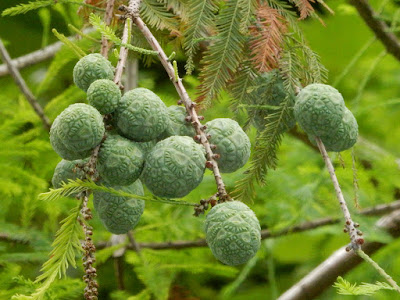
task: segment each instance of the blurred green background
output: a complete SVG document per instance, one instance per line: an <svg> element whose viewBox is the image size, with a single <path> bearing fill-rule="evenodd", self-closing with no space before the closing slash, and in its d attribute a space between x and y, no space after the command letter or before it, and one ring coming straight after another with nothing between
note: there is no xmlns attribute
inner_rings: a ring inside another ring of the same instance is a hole
<svg viewBox="0 0 400 300"><path fill-rule="evenodd" d="M329 84L335 85L343 95L347 105L357 117L361 139L354 149L357 159L360 207L364 208L400 199L399 145L400 135L400 64L392 57L381 52L385 50L379 41L372 41L373 35L346 0L325 1L335 11L335 15L321 14L326 26L322 26L317 20L307 20L301 23L310 45L321 57L322 62L329 71ZM133 251L127 251L123 262L125 291L117 291L117 283L114 273L115 262L106 250L99 250L98 277L101 299L125 299L142 291L156 293L161 298L169 294L170 299L274 299L305 275L337 249L348 242L348 236L342 233L342 225L333 225L306 232L264 241L257 257L244 266L227 267L216 261L208 248L177 250L142 250L149 263L144 266ZM76 204L75 200L63 199L55 204L37 201L37 195L49 189L53 170L60 159L52 150L45 130L9 76L0 77L0 233L13 238L0 238L0 299L9 299L14 293L29 293L36 286L31 282L39 273L40 266L47 258L53 238L60 222ZM323 217L341 217L329 177L319 154L296 138L286 134L279 151L279 167L268 174L266 186L258 187L254 202L249 204L256 213L263 228L278 230L288 226ZM79 26L81 22L75 13L76 7L58 5L55 9L44 9L15 17L0 17L0 34L13 58L25 54L56 41L52 34L44 34L52 28L69 35L66 21ZM190 208L146 203L146 210L134 234L139 242L179 240L193 240L204 237L202 226L205 217L194 218ZM84 94L72 88L72 68L77 59L60 66L55 77L49 78L46 74L50 61L24 69L22 74L52 119L70 103L84 100ZM372 257L396 280L400 280L400 240L395 240L374 226L377 218L356 216L368 241L381 241L391 243ZM139 85L153 90L169 105L175 104L178 97L159 63L148 67L140 66ZM54 299L80 299L82 268L78 260L78 269L69 269L70 278L61 281L53 287ZM343 191L353 211L357 211L353 204L354 193L351 151L346 151L341 154L346 168L340 167L338 155L332 155ZM344 277L352 283L384 281L371 267L362 264ZM212 174L208 171L201 186L184 198L188 201L196 202L215 193L215 186ZM223 94L221 100L204 113L207 120L219 117L235 116L227 109L230 100L228 94ZM92 221L95 241L107 241L111 236L96 217ZM331 288L317 299L367 299L367 297L337 295L335 289ZM223 176L229 190L233 190L236 180L240 179L244 169ZM199 83L196 74L185 77L184 81L191 95L195 95L195 88ZM348 67L351 60L368 42L369 47L342 78L342 72ZM28 1L1 0L0 10ZM374 299L387 299L396 297L393 293L381 291L374 295ZM399 6L389 2L382 15L391 15ZM254 141L256 131L252 128L248 133ZM383 1L371 1L376 9ZM180 68L184 66L184 57L180 55Z"/></svg>

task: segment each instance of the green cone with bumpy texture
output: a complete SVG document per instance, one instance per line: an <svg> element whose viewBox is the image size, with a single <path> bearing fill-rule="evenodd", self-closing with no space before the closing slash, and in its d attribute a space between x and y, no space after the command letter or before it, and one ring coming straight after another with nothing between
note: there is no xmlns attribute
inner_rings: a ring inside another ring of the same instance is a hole
<svg viewBox="0 0 400 300"><path fill-rule="evenodd" d="M230 201L215 205L206 216L205 227L206 241L212 252L215 257L224 264L233 266L245 263L255 255L260 247L261 235L259 222L253 211L247 206L241 202L237 201Z"/></svg>
<svg viewBox="0 0 400 300"><path fill-rule="evenodd" d="M356 120L354 116L351 111L346 108L342 121L338 127L335 132L330 135L326 136L320 136L321 140L324 144L327 151L341 152L350 148L357 142L358 134L358 125ZM314 136L309 136L310 141L316 146L316 142Z"/></svg>
<svg viewBox="0 0 400 300"><path fill-rule="evenodd" d="M157 141L155 140L150 140L152 141L144 142L138 142L136 143L140 148L141 149L144 156L145 157L147 157L147 155L154 147L157 143Z"/></svg>
<svg viewBox="0 0 400 300"><path fill-rule="evenodd" d="M88 157L90 155L90 151L96 147L102 140L105 130L102 116L96 109L89 105L80 103L69 105L54 121L50 130L50 141L54 149L62 158L70 160L73 159L80 159Z"/></svg>
<svg viewBox="0 0 400 300"><path fill-rule="evenodd" d="M73 79L75 84L81 89L86 92L91 84L95 81L99 79L107 79L112 80L114 76L114 69L110 62L101 55L97 53L93 53L95 54L90 54L80 59L73 69Z"/></svg>
<svg viewBox="0 0 400 300"><path fill-rule="evenodd" d="M52 183L54 188L59 188L62 186L62 182L68 183L68 179L74 180L79 179L83 179L85 178L85 174L83 170L76 166L83 166L89 160L78 160L70 161L62 159L57 165L54 171L54 173L52 179Z"/></svg>
<svg viewBox="0 0 400 300"><path fill-rule="evenodd" d="M122 197L108 193L96 191L95 190L93 198L94 207L106 229L112 233L117 234L122 234L126 233L137 225L144 210L145 205L145 201L139 199ZM136 195L143 196L144 194L143 187L139 179L129 186L110 186L117 190L121 190Z"/></svg>
<svg viewBox="0 0 400 300"><path fill-rule="evenodd" d="M119 129L120 129L124 136L135 141L144 142L155 139L162 134L168 125L167 109L165 105L162 101L156 94L149 90L144 88L136 88L126 93L121 99L120 104L116 112L116 122Z"/></svg>
<svg viewBox="0 0 400 300"><path fill-rule="evenodd" d="M192 137L196 135L195 129L190 122L185 121L185 118L187 115L186 109L183 107L174 105L167 108L169 120L169 125L159 139L164 139L171 136L187 136Z"/></svg>
<svg viewBox="0 0 400 300"><path fill-rule="evenodd" d="M192 138L177 136L173 136L158 142L154 148L149 153L146 158L145 164L141 178L149 190L155 195L160 197L175 198L183 197L199 185L202 180L205 169L206 158L202 146L194 142Z"/></svg>
<svg viewBox="0 0 400 300"><path fill-rule="evenodd" d="M226 173L234 172L245 165L250 156L250 141L248 137L237 122L228 118L218 118L206 123L207 128L206 133L211 135L209 142L212 144L216 145L216 149L212 152L219 154L220 158L217 160L220 171Z"/></svg>
<svg viewBox="0 0 400 300"><path fill-rule="evenodd" d="M294 115L299 124L307 134L317 136L325 136L332 135L340 124L345 110L345 104L342 95L334 88L328 85L322 84L311 84L302 89L297 96L296 102L294 108Z"/></svg>
<svg viewBox="0 0 400 300"><path fill-rule="evenodd" d="M88 103L94 107L102 114L109 114L113 112L117 107L121 98L121 92L119 88L112 80L104 79L100 79L93 82L89 87L87 91L87 95Z"/></svg>
<svg viewBox="0 0 400 300"><path fill-rule="evenodd" d="M70 161L75 160L82 159L86 158L90 156L92 152L92 149L91 149L84 151L72 151L66 148L62 142L55 142L54 143L54 138L49 137L51 142L53 140L51 143L53 148L58 155L63 158ZM55 121L53 124L54 125Z"/></svg>
<svg viewBox="0 0 400 300"><path fill-rule="evenodd" d="M129 185L138 179L142 171L144 162L144 156L138 144L120 136L116 135L110 135L103 143L100 149L97 164L97 169L101 178L105 180L108 184L115 185Z"/></svg>
<svg viewBox="0 0 400 300"><path fill-rule="evenodd" d="M284 101L289 101L288 106L290 110L287 118L280 123L279 130L281 133L294 127L296 123L293 113L293 107L295 102L295 98L294 94L288 94L283 84L283 80L278 70L273 70L260 76L255 80L254 89L250 95L251 102L248 104L260 106L259 108L249 108L247 109L249 116L250 116L255 127L259 131L263 131L267 123L265 119L277 111L276 110L263 107L263 105L279 107Z"/></svg>

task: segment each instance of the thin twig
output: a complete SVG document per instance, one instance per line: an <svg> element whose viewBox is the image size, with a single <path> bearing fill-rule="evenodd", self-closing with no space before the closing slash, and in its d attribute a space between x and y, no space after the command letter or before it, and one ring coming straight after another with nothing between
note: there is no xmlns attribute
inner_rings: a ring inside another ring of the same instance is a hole
<svg viewBox="0 0 400 300"><path fill-rule="evenodd" d="M400 200L399 200L386 204L380 204L373 207L367 208L364 209L360 211L360 214L366 216L377 216L387 214L399 209L400 209Z"/></svg>
<svg viewBox="0 0 400 300"><path fill-rule="evenodd" d="M380 40L386 49L388 53L392 54L396 59L400 61L400 43L398 39L394 33L390 32L389 28L383 20L376 18L377 14L372 8L367 0L350 0L350 4L352 4L357 10L359 14L364 21L374 33L376 37Z"/></svg>
<svg viewBox="0 0 400 300"><path fill-rule="evenodd" d="M126 63L128 54L128 50L125 46L121 46L119 53L119 57L115 73L114 82L122 89L123 89L122 80L122 76ZM124 27L122 39L122 44L128 44L128 42L130 38L129 34L131 33L132 20L128 17L125 22Z"/></svg>
<svg viewBox="0 0 400 300"><path fill-rule="evenodd" d="M364 239L359 236L362 234L357 228L359 226L352 220L350 212L348 208L342 192L337 178L335 172L334 168L323 143L319 137L316 137L315 139L331 178L332 183L333 183L336 194L338 200L344 216L345 220L345 231L348 232L351 242L348 248L355 251L361 249L361 245L364 243Z"/></svg>
<svg viewBox="0 0 400 300"><path fill-rule="evenodd" d="M113 13L115 0L107 0L106 10L104 18L104 23L108 26L110 26L113 16ZM101 55L102 55L106 58L108 57L108 53L110 45L108 40L103 36L101 42Z"/></svg>
<svg viewBox="0 0 400 300"><path fill-rule="evenodd" d="M267 229L261 230L261 238L266 239L279 237L291 234L303 232L329 225L333 225L339 223L341 219L339 218L323 218L312 221L305 222L294 226L289 226L279 231L274 232ZM159 242L143 242L137 244L141 248L147 248L156 250L171 249L182 249L199 247L203 247L207 246L205 239L200 239L198 240ZM378 216L392 212L400 209L400 200L398 200L388 204L381 204L368 208L364 209L359 212L360 215L373 216ZM97 245L98 250L108 246L107 242L99 242ZM132 250L136 250L132 243L127 247Z"/></svg>
<svg viewBox="0 0 400 300"><path fill-rule="evenodd" d="M185 107L191 122L195 129L197 134L197 139L205 148L207 159L207 166L212 169L217 186L219 198L224 201L229 198L216 161L210 144L207 135L204 130L206 128L201 124L195 108L196 104L191 100L185 88L182 83L182 79L175 76L175 71L173 65L169 62L168 57L163 50L159 43L143 21L138 15L136 11L134 11L129 7L124 6L124 9L128 17L132 17L134 22L142 33L152 48L154 50L158 52L158 56L171 81L174 85L180 97L181 101Z"/></svg>
<svg viewBox="0 0 400 300"><path fill-rule="evenodd" d="M336 251L323 262L278 298L278 300L312 300L318 296L335 282L338 276L342 276L357 266L364 261L362 258L352 251L348 252L344 251L345 246ZM386 231L395 238L398 238L400 234L400 210L396 210L389 215L381 218L376 224L376 226ZM362 250L369 255L371 255L386 245L386 244L379 242L367 242L362 246Z"/></svg>
<svg viewBox="0 0 400 300"><path fill-rule="evenodd" d="M365 252L360 249L361 250L357 250L356 253L376 270L378 271L378 273L382 275L396 291L400 293L400 288L397 284L392 278L391 276L387 274L385 270L380 267L377 263L368 256Z"/></svg>
<svg viewBox="0 0 400 300"><path fill-rule="evenodd" d="M35 51L25 55L19 57L12 60L13 65L18 69L21 69L41 62L51 58L58 52L63 45L63 43L59 41L44 48ZM0 66L0 77L6 75L10 73L8 68L5 63ZM83 29L83 33L87 34L94 31L94 28L89 28ZM71 40L76 40L76 36L72 36L67 38Z"/></svg>
<svg viewBox="0 0 400 300"><path fill-rule="evenodd" d="M316 220L302 223L297 225L287 227L279 231L275 232L265 229L261 231L261 235L262 239L274 238L291 234L303 232L329 225L333 225L340 222L340 218L321 218ZM138 243L140 248L163 249L181 249L195 247L201 247L206 246L205 240L189 241L154 242L152 243ZM380 216L400 209L400 200L399 200L386 204L381 204L361 210L358 214L368 216ZM6 233L0 233L0 241L13 242L20 244L30 244L29 240L21 239ZM110 246L108 242L99 242L95 248L102 249ZM132 245L128 247L133 250L135 249Z"/></svg>
<svg viewBox="0 0 400 300"><path fill-rule="evenodd" d="M7 65L10 72L15 82L41 120L46 130L50 131L51 123L45 114L42 108L22 77L17 68L13 65L12 60L3 43L0 38L0 52L2 59Z"/></svg>

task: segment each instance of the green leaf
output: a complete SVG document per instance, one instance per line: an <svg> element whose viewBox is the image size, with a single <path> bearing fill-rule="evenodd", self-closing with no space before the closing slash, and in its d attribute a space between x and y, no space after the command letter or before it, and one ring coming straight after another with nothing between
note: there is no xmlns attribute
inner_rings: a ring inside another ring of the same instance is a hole
<svg viewBox="0 0 400 300"><path fill-rule="evenodd" d="M6 9L2 12L2 16L14 16L20 14L24 14L30 11L38 9L44 7L48 6L55 5L58 3L64 3L71 4L88 7L94 10L102 11L106 11L105 10L92 5L77 1L67 0L60 0L56 1L52 0L38 0L40 1L31 2L24 4L20 4L14 7L13 7Z"/></svg>
<svg viewBox="0 0 400 300"><path fill-rule="evenodd" d="M9 8L5 9L2 13L2 16L14 16L20 14L24 14L32 10L38 9L44 7L52 5L56 3L52 0L44 0L40 1L31 2L24 4L20 4L14 7Z"/></svg>
<svg viewBox="0 0 400 300"><path fill-rule="evenodd" d="M50 259L44 263L41 270L43 273L36 278L35 283L41 282L41 284L31 296L19 295L15 295L12 299L22 299L39 300L43 299L47 291L53 282L58 278L64 277L66 276L66 272L69 266L76 268L76 263L75 258L77 254L82 252L81 244L79 239L82 234L82 230L77 218L80 217L80 209L81 203L70 211L70 215L61 222L61 228L57 231L55 240L52 245L53 249L50 253Z"/></svg>
<svg viewBox="0 0 400 300"><path fill-rule="evenodd" d="M42 43L41 47L44 48L48 43L50 28L51 19L51 15L50 10L46 8L43 8L39 10L38 14L43 27L42 42Z"/></svg>
<svg viewBox="0 0 400 300"><path fill-rule="evenodd" d="M121 39L117 37L114 31L102 21L100 17L92 13L89 17L89 22L107 39L112 42L116 45L121 46L128 48L128 49L142 54L151 55L158 55L157 51L150 50L134 46L129 43L123 43Z"/></svg>
<svg viewBox="0 0 400 300"><path fill-rule="evenodd" d="M62 42L67 46L71 48L78 57L81 58L87 54L79 47L67 38L64 34L60 34L56 29L53 29L52 31L55 36Z"/></svg>
<svg viewBox="0 0 400 300"><path fill-rule="evenodd" d="M142 251L141 257L138 257L136 253L127 253L126 258L127 262L133 265L136 273L138 277L145 285L151 292L157 300L166 300L168 299L170 287L173 282L175 278L177 273L175 270L167 269L160 269L160 265L158 263L154 263L147 258L146 251Z"/></svg>
<svg viewBox="0 0 400 300"><path fill-rule="evenodd" d="M50 191L46 193L41 193L39 196L39 200L48 201L54 201L62 197L67 197L71 195L81 193L88 190L95 190L113 194L121 197L134 198L142 200L162 203L179 205L188 206L196 206L196 204L184 201L177 200L171 199L160 198L155 196L151 197L147 196L141 196L129 193L121 190L117 190L103 185L98 185L94 182L89 179L83 180L78 179L75 181L69 180L67 184L64 182L61 188L55 189L50 189Z"/></svg>
<svg viewBox="0 0 400 300"><path fill-rule="evenodd" d="M89 21L91 25L95 27L98 31L100 31L103 36L110 41L114 43L118 44L122 42L120 38L116 36L116 35L113 29L106 25L98 15L92 13L89 17Z"/></svg>
<svg viewBox="0 0 400 300"><path fill-rule="evenodd" d="M218 33L217 38L209 47L201 63L204 66L200 73L201 82L199 102L204 102L204 106L209 106L212 100L217 97L220 91L224 88L227 81L232 77L240 63L245 40L245 36L240 31L240 25L243 15L240 8L240 4L238 0L227 1L225 8L222 9L216 22Z"/></svg>
<svg viewBox="0 0 400 300"><path fill-rule="evenodd" d="M232 194L239 200L246 201L254 198L255 191L254 188L254 182L256 181L261 184L265 184L265 177L269 169L275 169L278 161L277 152L282 140L283 133L282 129L285 125L285 120L290 120L290 111L293 104L294 98L290 96L294 94L293 87L298 85L292 83L297 81L297 79L292 72L290 65L291 61L290 57L288 65L281 64L282 76L284 80L284 85L287 92L287 96L274 113L269 114L265 119L266 123L264 130L260 132L256 139L250 166L245 172L242 178L236 183L236 187Z"/></svg>
<svg viewBox="0 0 400 300"><path fill-rule="evenodd" d="M240 26L240 31L242 34L246 34L253 18L254 18L254 14L257 6L257 0L239 0L239 4L242 11L243 15Z"/></svg>
<svg viewBox="0 0 400 300"><path fill-rule="evenodd" d="M376 282L375 284L365 283L360 284L362 285L358 285L355 283L353 284L349 282L343 278L339 276L333 286L337 289L337 293L343 295L361 295L370 296L374 295L377 291L384 290L395 290L394 288L387 283L381 282Z"/></svg>
<svg viewBox="0 0 400 300"><path fill-rule="evenodd" d="M256 78L256 73L251 66L251 62L247 61L241 65L240 70L235 77L233 81L229 86L229 90L232 97L230 107L234 112L238 111L240 105L242 105L245 103L251 103L250 98L249 88L253 86L254 79Z"/></svg>
<svg viewBox="0 0 400 300"><path fill-rule="evenodd" d="M148 26L154 27L159 30L167 29L171 31L177 30L178 24L177 20L173 14L169 12L165 5L163 1L151 0L142 0L142 3L140 7L140 13L141 17Z"/></svg>
<svg viewBox="0 0 400 300"><path fill-rule="evenodd" d="M184 41L184 47L186 54L188 58L185 67L187 71L187 74L191 74L192 70L194 69L193 58L199 47L198 43L200 38L207 38L208 29L214 27L214 22L215 14L218 9L218 3L214 0L194 0L190 2L188 12L188 22L185 27L183 34L185 38Z"/></svg>

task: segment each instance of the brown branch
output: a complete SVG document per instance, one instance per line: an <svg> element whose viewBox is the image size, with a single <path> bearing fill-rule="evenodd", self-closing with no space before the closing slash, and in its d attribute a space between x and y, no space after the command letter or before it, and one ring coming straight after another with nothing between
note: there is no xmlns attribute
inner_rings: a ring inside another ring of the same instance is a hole
<svg viewBox="0 0 400 300"><path fill-rule="evenodd" d="M343 247L336 251L328 258L282 295L277 300L310 300L315 298L332 285L336 280L338 276L342 276L360 264L360 263L365 261L352 251L350 252L346 252ZM394 237L396 238L400 236L400 211L398 210L393 212L389 215L382 218L377 222L377 226L385 230ZM367 242L362 246L362 250L369 255L373 254L386 245L380 242Z"/></svg>
<svg viewBox="0 0 400 300"><path fill-rule="evenodd" d="M13 65L12 60L3 43L0 38L0 52L2 59L6 64L15 82L30 104L34 110L41 120L46 130L50 131L51 123L45 114L42 108L22 77L17 68Z"/></svg>
<svg viewBox="0 0 400 300"><path fill-rule="evenodd" d="M158 42L141 18L139 16L137 11L135 11L130 7L123 6L122 8L128 17L132 17L134 22L142 33L152 48L154 50L158 52L158 56L170 79L174 85L180 97L181 101L184 105L197 134L197 139L205 148L208 161L206 165L212 169L217 186L218 191L218 195L221 200L225 200L229 197L226 191L224 182L223 181L216 161L206 134L204 130L206 128L201 124L195 108L195 103L190 98L185 88L182 83L182 78L175 78L175 73L173 65L169 61L167 56Z"/></svg>
<svg viewBox="0 0 400 300"><path fill-rule="evenodd" d="M113 13L115 0L107 0L106 10L104 18L104 23L108 26L110 26L113 16ZM103 36L102 35L101 46L101 55L102 55L106 58L108 57L108 53L110 45L107 39Z"/></svg>
<svg viewBox="0 0 400 300"><path fill-rule="evenodd" d="M304 232L324 226L336 224L340 222L341 218L323 218L312 221L305 222L298 225L287 227L279 231L275 232L265 229L261 231L261 238L263 239L274 238L290 234ZM200 240L157 242L146 242L138 243L140 248L148 248L156 250L171 249L182 249L199 247L203 247L207 246L205 239L198 239ZM398 210L400 209L400 200L398 200L388 204L380 204L376 206L364 209L359 212L360 215L373 216L377 216ZM108 247L107 242L99 242L96 247L100 249ZM128 247L128 249L135 250L135 248L132 243Z"/></svg>
<svg viewBox="0 0 400 300"><path fill-rule="evenodd" d="M386 49L388 53L392 54L396 59L400 61L400 43L398 39L394 33L390 32L389 28L384 21L381 20L376 17L377 15L370 5L368 0L350 0L349 2L356 8L359 14L364 21L368 26L374 33L376 37L380 40Z"/></svg>

